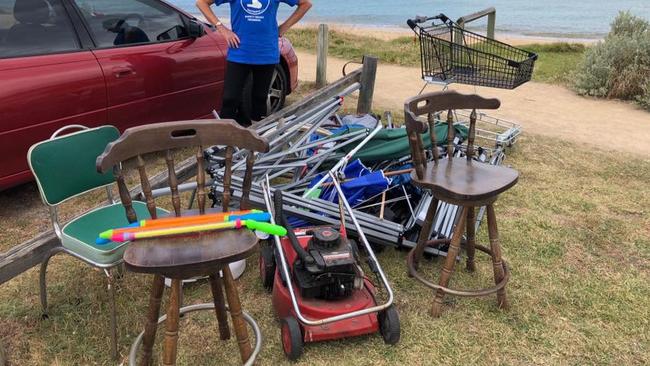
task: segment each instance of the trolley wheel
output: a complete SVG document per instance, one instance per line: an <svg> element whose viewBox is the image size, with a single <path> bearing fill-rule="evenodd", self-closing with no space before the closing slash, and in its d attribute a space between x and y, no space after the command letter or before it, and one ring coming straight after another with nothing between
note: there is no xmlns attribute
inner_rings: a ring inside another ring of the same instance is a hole
<svg viewBox="0 0 650 366"><path fill-rule="evenodd" d="M303 337L301 328L296 319L292 316L289 316L282 319L281 326L281 334L283 350L289 360L294 361L298 359L302 355L304 347Z"/></svg>
<svg viewBox="0 0 650 366"><path fill-rule="evenodd" d="M384 310L379 313L378 317L380 329L381 334L386 344L394 345L398 343L400 339L400 323L399 316L395 308L392 304L391 306Z"/></svg>
<svg viewBox="0 0 650 366"><path fill-rule="evenodd" d="M269 245L262 245L259 260L259 268L260 278L265 289L269 292L272 290L274 279L275 274L276 266L273 247Z"/></svg>

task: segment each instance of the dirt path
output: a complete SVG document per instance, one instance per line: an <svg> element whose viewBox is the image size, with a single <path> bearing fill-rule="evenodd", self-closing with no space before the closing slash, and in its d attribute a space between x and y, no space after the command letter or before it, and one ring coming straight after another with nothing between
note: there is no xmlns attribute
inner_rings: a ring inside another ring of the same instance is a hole
<svg viewBox="0 0 650 366"><path fill-rule="evenodd" d="M530 82L514 90L506 90L477 87L476 92L482 96L499 98L503 104L498 111L490 114L505 119L519 122L527 132L561 138L572 141L596 145L603 149L623 151L640 155L646 158L650 157L650 114L630 103L580 97L565 87L541 83ZM423 85L419 68L414 68L379 64L375 93L375 107L381 109L401 110L405 99L417 94ZM315 55L301 51L297 53L299 58L299 80L315 81L316 59ZM332 81L341 77L341 70L345 60L330 58L328 65L328 80ZM451 88L464 93L474 93L475 87L452 83ZM441 90L438 86L432 85L427 87L426 91Z"/></svg>

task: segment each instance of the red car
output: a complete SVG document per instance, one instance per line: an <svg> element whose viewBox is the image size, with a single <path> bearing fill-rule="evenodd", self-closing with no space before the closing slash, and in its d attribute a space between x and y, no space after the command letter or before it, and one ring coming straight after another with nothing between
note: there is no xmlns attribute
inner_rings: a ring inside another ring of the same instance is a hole
<svg viewBox="0 0 650 366"><path fill-rule="evenodd" d="M27 165L26 154L31 145L47 138L60 127L71 124L82 124L90 127L111 123L122 130L135 125L165 121L210 118L212 110L220 110L227 45L218 32L186 13L160 0L0 0L0 191L33 179ZM281 108L285 98L297 85L297 58L288 39L280 39L281 61L276 70L268 101L269 113Z"/></svg>

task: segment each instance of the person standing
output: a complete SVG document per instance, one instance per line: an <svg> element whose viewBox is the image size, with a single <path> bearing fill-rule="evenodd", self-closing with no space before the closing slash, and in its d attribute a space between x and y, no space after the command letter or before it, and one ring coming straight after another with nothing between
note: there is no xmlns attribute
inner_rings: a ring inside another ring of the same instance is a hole
<svg viewBox="0 0 650 366"><path fill-rule="evenodd" d="M250 119L255 122L261 120L266 114L266 101L275 68L280 60L280 53L278 41L285 33L305 15L312 5L310 0L197 0L196 5L208 21L215 26L217 30L225 39L229 47L228 53L221 113L222 118L235 119L243 126L250 126L251 121L244 117L240 110L242 103L243 90L248 77L252 74L253 83L252 90L252 107ZM211 9L212 4L221 5L229 2L231 16L230 20L232 30L224 26ZM287 20L278 27L277 12L280 2L298 7Z"/></svg>

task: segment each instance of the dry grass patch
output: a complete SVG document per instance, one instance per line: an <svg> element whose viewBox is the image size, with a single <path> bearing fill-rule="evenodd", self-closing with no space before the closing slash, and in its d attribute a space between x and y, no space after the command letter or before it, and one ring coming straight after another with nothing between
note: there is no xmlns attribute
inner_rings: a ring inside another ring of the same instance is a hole
<svg viewBox="0 0 650 366"><path fill-rule="evenodd" d="M648 237L650 224L650 162L627 155L606 153L587 147L539 136L524 136L505 162L522 172L520 183L501 198L496 207L503 250L512 272L508 293L511 303L510 311L497 310L494 297L479 299L447 298L448 308L441 319L429 318L431 292L405 275L405 252L385 249L379 256L396 293L396 303L402 320L402 340L396 347L386 346L378 335L307 346L300 364L309 365L352 364L356 365L425 364L511 364L563 364L638 365L650 363L649 330L650 308L650 241ZM38 274L34 269L3 285L0 295L0 336L12 365L112 365L108 352L110 342L107 298L102 275L71 258L60 255L52 261L49 274L51 315L48 321L39 321ZM181 323L179 365L239 364L235 341L224 344L218 341L216 322L210 312L189 314ZM260 285L254 256L239 286L244 308L260 323L265 339L259 365L289 365L281 351L278 324L271 307L270 297ZM0 224L3 234L20 225L20 231L0 238L0 248L7 248L45 228L37 220L46 220L34 185L28 185L0 194L4 219ZM119 317L121 362L126 360L129 345L140 330L146 306L150 277L127 273L119 283L117 297ZM478 256L478 273L472 275L463 271L464 263L458 263L452 282L454 286L467 288L491 283L491 267L486 257ZM201 283L186 287L185 304L210 301L209 285ZM434 259L423 263L424 273L437 277L442 261ZM478 235L484 244L487 237L484 226Z"/></svg>

